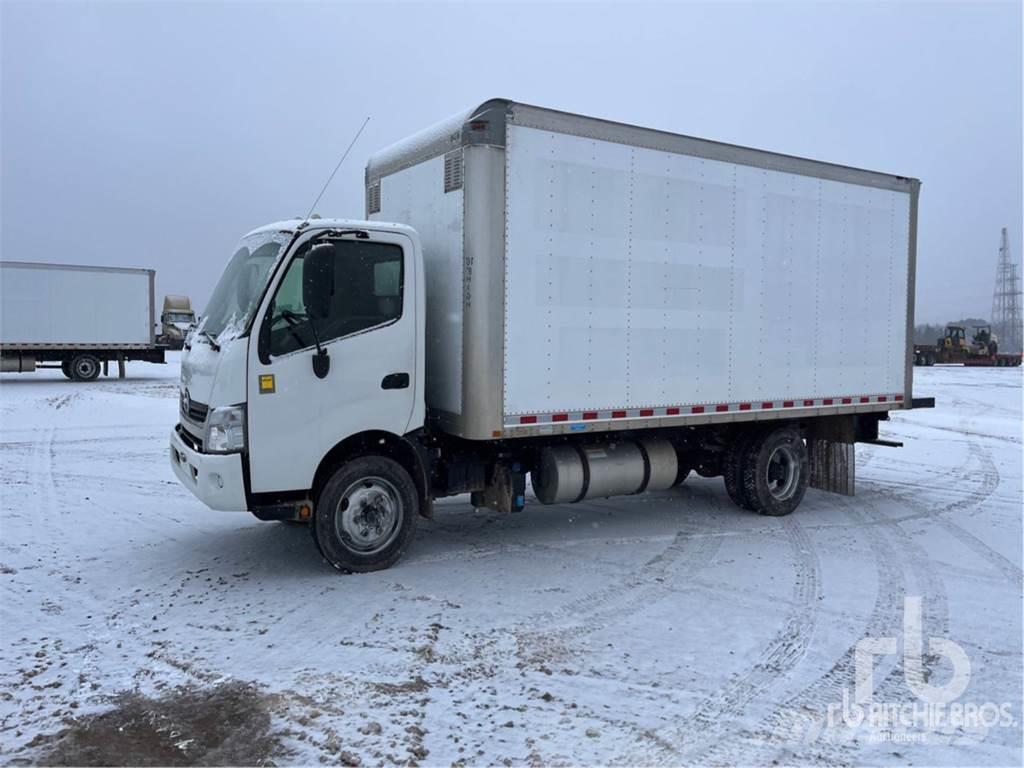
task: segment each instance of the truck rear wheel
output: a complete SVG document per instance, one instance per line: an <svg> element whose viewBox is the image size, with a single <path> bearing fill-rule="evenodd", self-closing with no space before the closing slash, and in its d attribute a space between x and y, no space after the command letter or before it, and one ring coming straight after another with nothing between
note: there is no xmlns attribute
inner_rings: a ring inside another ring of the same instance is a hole
<svg viewBox="0 0 1024 768"><path fill-rule="evenodd" d="M73 379L70 365L70 361L65 360L61 362L61 372L69 379Z"/></svg>
<svg viewBox="0 0 1024 768"><path fill-rule="evenodd" d="M72 358L69 365L70 375L70 379L77 381L90 381L96 379L100 373L101 365L100 360L95 355L87 354L78 354Z"/></svg>
<svg viewBox="0 0 1024 768"><path fill-rule="evenodd" d="M733 502L738 506L749 511L754 511L754 507L747 497L743 482L743 467L745 466L746 458L754 441L760 437L760 431L753 429L748 429L737 436L728 449L723 464L723 477L728 495Z"/></svg>
<svg viewBox="0 0 1024 768"><path fill-rule="evenodd" d="M402 466L390 458L370 455L342 465L325 484L317 499L311 531L315 542L325 560L341 572L368 572L388 568L399 560L413 537L419 505L418 496L413 480Z"/></svg>
<svg viewBox="0 0 1024 768"><path fill-rule="evenodd" d="M784 427L763 434L753 441L742 463L743 491L753 510L769 516L784 516L794 511L801 502L807 487L809 478L807 449L798 431Z"/></svg>

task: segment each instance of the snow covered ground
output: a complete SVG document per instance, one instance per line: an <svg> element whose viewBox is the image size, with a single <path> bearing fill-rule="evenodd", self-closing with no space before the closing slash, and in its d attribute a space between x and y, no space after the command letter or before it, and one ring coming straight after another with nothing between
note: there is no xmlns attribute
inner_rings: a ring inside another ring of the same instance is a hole
<svg viewBox="0 0 1024 768"><path fill-rule="evenodd" d="M0 645L0 758L3 762L298 763L541 764L820 763L1021 765L1021 546L1022 456L1021 369L917 369L915 392L937 397L938 409L895 415L883 437L907 442L903 449L859 447L858 497L848 498L812 491L790 518L772 519L744 513L729 503L720 480L693 478L674 492L558 507L531 506L514 516L472 510L464 498L444 500L398 567L366 576L341 576L319 561L305 528L207 510L175 481L168 464L167 435L177 416L176 367L133 364L126 379L75 385L54 371L0 377L0 574L3 641ZM896 637L900 652L874 656L873 702L924 706L963 679L963 656L970 662L966 687L954 703L903 730L840 712L853 696L859 639ZM905 674L905 643L923 643L922 669ZM921 633L904 612L905 596L921 597Z"/></svg>

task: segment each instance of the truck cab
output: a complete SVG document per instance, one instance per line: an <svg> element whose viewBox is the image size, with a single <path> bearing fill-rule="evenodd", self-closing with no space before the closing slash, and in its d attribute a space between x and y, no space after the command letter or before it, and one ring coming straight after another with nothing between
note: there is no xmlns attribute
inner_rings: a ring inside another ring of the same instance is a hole
<svg viewBox="0 0 1024 768"><path fill-rule="evenodd" d="M189 297L178 295L166 295L164 299L163 308L160 319L161 325L161 334L156 338L157 343L167 346L173 349L182 349L186 337L190 328L195 324L196 320Z"/></svg>
<svg viewBox="0 0 1024 768"><path fill-rule="evenodd" d="M171 435L171 464L180 481L212 509L250 511L264 519L310 519L313 500L350 457L371 453L378 458L337 482L349 485L335 489L338 515L318 542L322 550L334 546L348 553L330 560L349 571L398 557L407 537L397 535L414 522L425 488L414 445L405 437L424 425L422 261L418 236L410 227L372 222L318 219L271 224L248 234L240 242L184 350L181 363L180 418Z"/></svg>

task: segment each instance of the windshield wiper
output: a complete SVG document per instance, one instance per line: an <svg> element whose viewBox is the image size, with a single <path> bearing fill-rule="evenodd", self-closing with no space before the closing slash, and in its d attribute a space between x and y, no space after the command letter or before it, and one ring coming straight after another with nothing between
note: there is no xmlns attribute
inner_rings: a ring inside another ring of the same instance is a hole
<svg viewBox="0 0 1024 768"><path fill-rule="evenodd" d="M216 337L214 336L208 331L204 329L198 329L196 332L205 338L208 342L210 346L215 352L219 352L221 349Z"/></svg>

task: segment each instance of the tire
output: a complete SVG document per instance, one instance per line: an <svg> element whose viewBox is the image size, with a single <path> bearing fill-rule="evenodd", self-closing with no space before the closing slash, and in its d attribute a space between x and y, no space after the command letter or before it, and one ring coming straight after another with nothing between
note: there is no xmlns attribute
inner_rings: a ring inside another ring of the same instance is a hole
<svg viewBox="0 0 1024 768"><path fill-rule="evenodd" d="M388 568L400 559L412 539L419 511L419 500L413 480L402 466L392 459L379 456L368 456L351 461L337 469L321 490L316 504L311 532L315 542L324 559L336 569L346 573L375 571Z"/></svg>
<svg viewBox="0 0 1024 768"><path fill-rule="evenodd" d="M727 492L731 500L738 506L749 511L754 511L754 507L746 495L743 483L743 468L746 457L754 441L760 438L760 430L754 429L748 429L738 435L727 450L723 465L723 478Z"/></svg>
<svg viewBox="0 0 1024 768"><path fill-rule="evenodd" d="M929 353L926 357L926 361L925 365L928 366L933 366L935 363L935 359L934 355L930 354Z"/></svg>
<svg viewBox="0 0 1024 768"><path fill-rule="evenodd" d="M753 442L743 461L742 470L744 494L754 511L771 516L783 516L792 513L799 505L806 491L809 479L809 466L807 450L803 440L795 429L784 427L765 433Z"/></svg>
<svg viewBox="0 0 1024 768"><path fill-rule="evenodd" d="M73 357L69 364L70 378L75 381L91 381L96 379L99 375L101 368L101 362L97 356L89 354L78 354Z"/></svg>
<svg viewBox="0 0 1024 768"><path fill-rule="evenodd" d="M65 360L61 362L61 368L62 372L66 378L73 379L70 365L70 361Z"/></svg>

